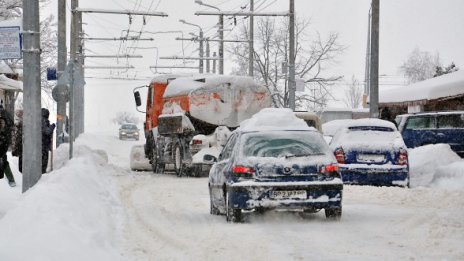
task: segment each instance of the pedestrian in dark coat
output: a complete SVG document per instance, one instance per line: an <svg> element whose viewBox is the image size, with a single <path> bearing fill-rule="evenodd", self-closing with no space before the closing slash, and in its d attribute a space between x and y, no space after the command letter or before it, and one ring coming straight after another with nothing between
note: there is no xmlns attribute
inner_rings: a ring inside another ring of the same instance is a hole
<svg viewBox="0 0 464 261"><path fill-rule="evenodd" d="M7 153L8 149L11 144L11 139L13 128L13 120L9 112L4 109L2 105L0 105L0 178L3 178L4 175L6 175L10 186L14 187L16 184L7 159Z"/></svg>
<svg viewBox="0 0 464 261"><path fill-rule="evenodd" d="M22 157L23 147L22 138L23 130L22 132L23 122L23 111L19 109L16 113L18 120L15 125L15 130L13 138L12 153L12 155L18 157L18 168L21 173L22 173Z"/></svg>
<svg viewBox="0 0 464 261"><path fill-rule="evenodd" d="M55 128L55 124L50 124L50 121L48 120L49 116L49 110L45 108L42 108L42 173L46 173L46 171L48 163L48 158L49 152L52 148L52 140L53 132Z"/></svg>

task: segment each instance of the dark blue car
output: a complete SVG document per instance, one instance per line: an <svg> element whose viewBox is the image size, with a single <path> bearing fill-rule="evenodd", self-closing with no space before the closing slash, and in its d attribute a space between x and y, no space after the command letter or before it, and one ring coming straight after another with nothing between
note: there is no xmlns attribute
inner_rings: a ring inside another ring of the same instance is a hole
<svg viewBox="0 0 464 261"><path fill-rule="evenodd" d="M409 186L409 173L408 154L403 140L395 125L387 121L376 119L360 119L349 122L339 129L331 141L330 146L338 162L343 181L346 184L372 185L383 186Z"/></svg>
<svg viewBox="0 0 464 261"><path fill-rule="evenodd" d="M399 130L403 137L405 143L408 148L413 148L429 144L435 144L440 143L449 144L452 150L462 157L464 157L464 111L452 111L448 112L433 112L429 113L407 114L397 116L396 120L398 124Z"/></svg>
<svg viewBox="0 0 464 261"><path fill-rule="evenodd" d="M300 123L297 127L284 124L275 128L240 128L233 132L209 174L209 185L211 208L211 214L225 214L227 221L239 222L242 218L242 211L274 209L297 209L309 212L325 209L326 218L340 218L342 213L342 194L343 184L338 171L338 164L322 136L316 129L308 127L302 120L296 118L290 110L284 116L293 117ZM279 116L273 113L274 117L266 120L278 122ZM279 109L266 109L275 112Z"/></svg>

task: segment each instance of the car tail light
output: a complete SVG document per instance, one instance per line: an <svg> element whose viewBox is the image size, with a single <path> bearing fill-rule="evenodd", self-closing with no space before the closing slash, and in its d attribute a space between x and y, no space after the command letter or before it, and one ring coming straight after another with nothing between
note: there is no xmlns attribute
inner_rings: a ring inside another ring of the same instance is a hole
<svg viewBox="0 0 464 261"><path fill-rule="evenodd" d="M408 155L407 150L403 149L400 149L399 155L398 158L398 165L407 165L408 163Z"/></svg>
<svg viewBox="0 0 464 261"><path fill-rule="evenodd" d="M255 170L254 169L250 167L240 166L234 166L233 168L233 172L235 176L241 177L245 177L250 178L255 172Z"/></svg>
<svg viewBox="0 0 464 261"><path fill-rule="evenodd" d="M202 140L194 139L192 142L193 145L202 145Z"/></svg>
<svg viewBox="0 0 464 261"><path fill-rule="evenodd" d="M335 154L336 159L339 164L345 164L345 154L343 150L344 149L338 148L340 149L335 150L334 154Z"/></svg>
<svg viewBox="0 0 464 261"><path fill-rule="evenodd" d="M340 177L339 169L338 165L326 165L328 166L323 166L321 167L321 171L322 173L331 177Z"/></svg>

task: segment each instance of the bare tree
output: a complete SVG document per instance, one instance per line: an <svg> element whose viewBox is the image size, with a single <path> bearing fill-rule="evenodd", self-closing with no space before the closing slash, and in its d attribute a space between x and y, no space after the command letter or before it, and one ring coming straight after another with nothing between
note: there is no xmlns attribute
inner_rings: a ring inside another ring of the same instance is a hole
<svg viewBox="0 0 464 261"><path fill-rule="evenodd" d="M360 84L358 80L356 79L354 75L353 74L351 82L347 90L345 90L345 97L344 101L345 105L351 108L359 108L362 102L363 89Z"/></svg>
<svg viewBox="0 0 464 261"><path fill-rule="evenodd" d="M436 72L436 68L441 66L440 58L438 52L434 55L426 51L421 51L417 46L409 55L407 60L401 65L400 70L408 79L409 83L413 83L425 80L433 77Z"/></svg>
<svg viewBox="0 0 464 261"><path fill-rule="evenodd" d="M296 98L296 107L314 110L322 110L326 105L330 98L334 98L329 87L337 82L343 76L333 75L324 75L324 70L326 66L334 62L336 57L344 50L344 47L338 44L338 35L332 32L325 40L317 33L315 39L311 41L306 40L309 26L309 21L305 20L300 20L296 23L295 36L296 40L295 53L295 66L296 76L305 80L305 92L297 93ZM273 95L274 106L279 107L288 107L288 99L287 72L281 68L286 65L288 60L288 29L289 25L286 19L277 20L270 18L257 19L254 41L255 43L254 62L254 71L255 79L267 86ZM247 75L248 66L248 43L237 43L228 51L233 55L236 66L233 72L237 74ZM237 38L249 38L247 25L241 25L239 34Z"/></svg>

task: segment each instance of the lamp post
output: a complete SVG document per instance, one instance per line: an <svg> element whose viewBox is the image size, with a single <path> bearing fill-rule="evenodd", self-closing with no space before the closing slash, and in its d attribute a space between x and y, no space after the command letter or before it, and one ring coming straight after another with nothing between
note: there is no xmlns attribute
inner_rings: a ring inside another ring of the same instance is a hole
<svg viewBox="0 0 464 261"><path fill-rule="evenodd" d="M223 43L224 35L224 17L221 13L221 15L219 15L219 27L218 31L220 39L219 44L219 74L224 74L224 41ZM204 6L212 8L217 10L220 12L221 10L217 7L207 4L202 2L202 0L195 0L195 3Z"/></svg>
<svg viewBox="0 0 464 261"><path fill-rule="evenodd" d="M200 42L199 40L200 45L199 54L200 58L199 62L199 72L202 73L203 73L203 59L200 59L203 58L203 32L202 28L198 25L196 24L190 23L182 19L180 19L179 22L189 25L191 25L199 28L200 32L199 30Z"/></svg>

